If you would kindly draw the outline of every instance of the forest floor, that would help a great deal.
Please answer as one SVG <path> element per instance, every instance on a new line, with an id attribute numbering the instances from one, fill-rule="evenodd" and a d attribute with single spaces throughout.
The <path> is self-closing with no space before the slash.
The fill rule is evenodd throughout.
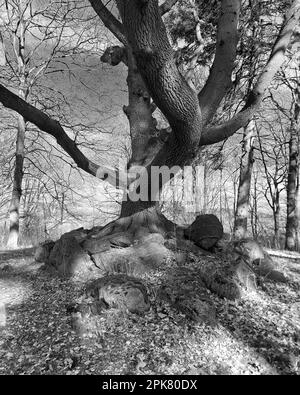
<path id="1" fill-rule="evenodd" d="M 217 312 L 217 325 L 213 327 L 189 321 L 185 317 L 168 306 L 161 304 L 142 316 L 123 313 L 115 309 L 105 310 L 101 315 L 89 317 L 84 330 L 79 330 L 68 310 L 68 305 L 78 298 L 82 291 L 82 284 L 64 280 L 44 270 L 42 265 L 34 262 L 32 254 L 34 250 L 28 250 L 23 253 L 0 253 L 0 375 L 9 374 L 75 375 L 88 374 L 144 374 L 243 375 L 296 375 L 300 373 L 300 260 L 289 260 L 282 258 L 276 258 L 292 280 L 287 284 L 264 283 L 254 296 L 234 302 L 221 299 L 212 294 L 211 296 Z M 172 263 L 168 264 L 164 270 L 170 270 Z M 205 259 L 215 259 L 208 255 Z"/>

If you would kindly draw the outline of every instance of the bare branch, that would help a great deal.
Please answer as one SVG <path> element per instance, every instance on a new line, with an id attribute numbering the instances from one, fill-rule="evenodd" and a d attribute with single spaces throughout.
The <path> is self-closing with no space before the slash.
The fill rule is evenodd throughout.
<path id="1" fill-rule="evenodd" d="M 101 0 L 89 0 L 89 2 L 104 24 L 115 36 L 121 43 L 126 46 L 127 45 L 127 41 L 124 35 L 124 31 L 122 23 L 119 21 L 117 19 L 107 8 L 103 3 Z"/>
<path id="2" fill-rule="evenodd" d="M 160 11 L 162 16 L 169 12 L 172 8 L 178 1 L 179 0 L 166 0 L 160 7 Z"/>
<path id="3" fill-rule="evenodd" d="M 26 119 L 26 121 L 31 122 L 44 132 L 54 137 L 59 145 L 63 148 L 81 169 L 90 174 L 104 180 L 111 181 L 111 176 L 115 176 L 115 169 L 105 166 L 100 166 L 94 163 L 85 156 L 79 149 L 76 144 L 67 134 L 62 127 L 59 122 L 51 118 L 43 112 L 28 103 L 7 89 L 0 83 L 0 102 L 6 107 L 15 111 Z"/>
<path id="4" fill-rule="evenodd" d="M 242 127 L 246 125 L 260 106 L 265 93 L 277 71 L 280 69 L 285 60 L 285 54 L 291 40 L 294 31 L 299 21 L 300 13 L 300 0 L 294 0 L 286 15 L 285 20 L 281 28 L 280 32 L 274 45 L 270 56 L 256 84 L 251 92 L 247 101 L 243 109 L 235 116 L 230 120 L 223 124 L 218 126 L 209 128 L 204 130 L 200 141 L 200 145 L 210 145 L 221 141 L 231 136 Z"/>

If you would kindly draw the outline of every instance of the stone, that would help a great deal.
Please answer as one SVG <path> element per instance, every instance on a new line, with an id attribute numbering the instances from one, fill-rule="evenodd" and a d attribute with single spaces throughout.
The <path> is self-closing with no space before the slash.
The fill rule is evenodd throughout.
<path id="1" fill-rule="evenodd" d="M 40 244 L 36 249 L 34 257 L 35 261 L 41 263 L 45 263 L 48 259 L 50 255 L 50 253 L 55 244 L 55 242 L 51 240 L 47 241 L 46 241 Z"/>
<path id="2" fill-rule="evenodd" d="M 92 273 L 96 269 L 90 257 L 82 248 L 74 237 L 69 235 L 63 235 L 55 244 L 51 252 L 47 263 L 52 266 L 57 270 L 59 274 L 66 277 L 70 277 L 76 274 L 85 276 Z"/>
<path id="3" fill-rule="evenodd" d="M 186 238 L 193 241 L 198 247 L 208 250 L 215 246 L 220 239 L 222 238 L 223 234 L 223 227 L 221 223 L 215 215 L 209 214 L 207 215 L 199 215 L 196 219 L 189 227 L 185 229 L 184 234 Z"/>
<path id="4" fill-rule="evenodd" d="M 115 307 L 121 310 L 127 310 L 132 313 L 142 314 L 150 309 L 150 305 L 148 299 L 147 289 L 142 282 L 130 276 L 120 274 L 118 275 L 110 275 L 94 281 L 89 284 L 86 290 L 86 296 L 92 298 L 97 302 L 102 300 L 110 307 Z"/>

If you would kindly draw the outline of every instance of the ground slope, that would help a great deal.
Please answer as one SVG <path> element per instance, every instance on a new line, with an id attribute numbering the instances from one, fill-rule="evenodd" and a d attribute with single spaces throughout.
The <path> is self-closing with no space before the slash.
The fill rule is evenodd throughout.
<path id="1" fill-rule="evenodd" d="M 125 314 L 113 309 L 105 310 L 98 316 L 88 316 L 78 323 L 70 313 L 68 306 L 82 294 L 82 285 L 63 280 L 34 262 L 32 256 L 0 254 L 0 305 L 2 320 L 0 331 L 0 374 L 148 374 L 237 374 L 241 375 L 284 374 L 294 375 L 300 373 L 300 302 L 299 298 L 300 280 L 300 261 L 278 258 L 281 265 L 292 281 L 288 284 L 263 283 L 256 295 L 236 302 L 231 302 L 211 295 L 217 312 L 217 326 L 211 326 L 187 320 L 185 316 L 177 312 L 166 303 L 155 303 L 155 295 L 151 295 L 152 307 L 146 315 Z M 159 273 L 153 274 L 146 280 L 154 285 L 159 283 L 165 275 L 174 269 L 174 262 L 169 261 Z M 183 264 L 191 268 L 217 258 L 208 255 L 200 259 L 189 260 Z M 3 322 L 6 314 L 6 326 Z"/>

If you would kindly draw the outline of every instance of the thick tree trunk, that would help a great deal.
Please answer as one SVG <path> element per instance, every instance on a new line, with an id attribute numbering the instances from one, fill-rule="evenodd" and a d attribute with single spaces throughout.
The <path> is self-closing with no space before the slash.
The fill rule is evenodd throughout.
<path id="1" fill-rule="evenodd" d="M 98 239 L 102 237 L 109 237 L 115 234 L 120 234 L 129 236 L 129 239 L 133 241 L 138 239 L 150 233 L 159 233 L 163 235 L 174 230 L 174 224 L 165 217 L 161 212 L 158 206 L 152 207 L 140 206 L 138 202 L 127 201 L 122 208 L 122 214 L 119 219 L 111 223 L 110 223 L 100 230 L 95 227 L 95 231 Z M 131 213 L 128 216 L 127 213 Z"/>
<path id="2" fill-rule="evenodd" d="M 299 142 L 298 129 L 296 126 L 299 122 L 299 115 L 300 101 L 299 88 L 298 90 L 298 104 L 296 104 L 294 121 L 290 130 L 289 153 L 289 164 L 287 188 L 287 211 L 286 234 L 286 249 L 291 250 L 299 251 L 300 247 L 299 220 L 300 191 L 299 184 Z"/>
<path id="3" fill-rule="evenodd" d="M 136 213 L 155 207 L 157 202 L 151 201 L 139 201 L 141 200 L 134 202 L 129 199 L 122 202 L 121 209 L 120 218 L 128 217 Z"/>
<path id="4" fill-rule="evenodd" d="M 191 89 L 178 70 L 175 60 L 173 50 L 168 39 L 165 26 L 160 16 L 160 12 L 157 1 L 137 2 L 131 0 L 127 2 L 117 1 L 118 6 L 126 33 L 129 42 L 136 60 L 137 65 L 148 91 L 156 104 L 167 118 L 173 133 L 172 137 L 162 148 L 152 163 L 155 166 L 182 166 L 188 163 L 190 164 L 198 150 L 202 128 L 202 117 L 196 92 Z"/>
<path id="5" fill-rule="evenodd" d="M 255 130 L 255 123 L 253 119 L 247 126 L 244 130 L 242 154 L 240 169 L 240 177 L 239 182 L 237 204 L 235 217 L 234 232 L 234 237 L 237 239 L 244 239 L 247 235 L 247 226 L 249 209 L 249 205 L 251 182 L 251 178 L 253 166 L 253 142 Z"/>
<path id="6" fill-rule="evenodd" d="M 156 128 L 156 121 L 152 114 L 156 107 L 151 103 L 151 99 L 141 75 L 138 70 L 135 59 L 130 47 L 127 47 L 126 51 L 127 55 L 128 73 L 127 81 L 129 101 L 129 105 L 124 107 L 124 111 L 127 116 L 129 122 L 132 148 L 131 159 L 128 165 L 128 168 L 135 166 L 147 166 L 153 158 L 149 150 L 154 147 L 154 142 L 159 132 Z"/>
<path id="7" fill-rule="evenodd" d="M 286 234 L 286 249 L 300 251 L 300 233 L 299 229 L 300 205 L 300 187 L 299 183 L 300 179 L 299 156 L 299 129 L 300 121 L 299 123 L 300 113 L 300 84 L 298 80 L 295 93 L 294 112 L 290 131 L 289 152 L 289 163 L 287 189 L 287 211 Z"/>

